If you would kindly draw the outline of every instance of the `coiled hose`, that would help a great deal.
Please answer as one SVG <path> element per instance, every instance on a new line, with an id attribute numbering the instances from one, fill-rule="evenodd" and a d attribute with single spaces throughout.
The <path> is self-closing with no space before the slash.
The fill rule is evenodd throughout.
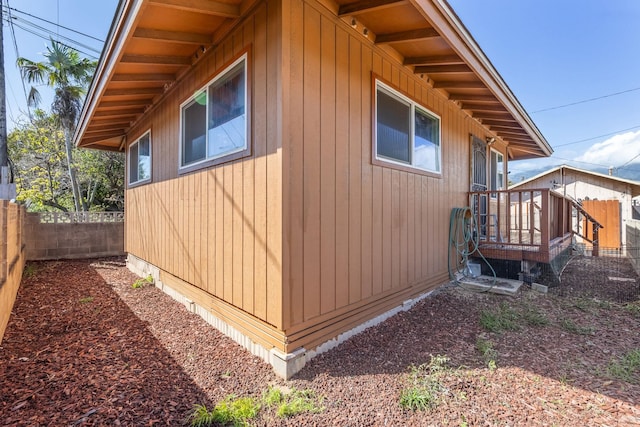
<path id="1" fill-rule="evenodd" d="M 470 256 L 476 254 L 488 265 L 492 272 L 493 276 L 493 281 L 491 285 L 485 292 L 491 289 L 496 283 L 496 272 L 479 250 L 479 234 L 476 219 L 469 207 L 462 208 L 453 208 L 450 215 L 449 242 L 450 246 L 448 252 L 448 268 L 449 276 L 456 284 L 460 285 L 458 279 L 459 275 L 466 277 L 472 276 L 468 265 Z M 452 265 L 452 251 L 455 255 L 455 269 Z"/>

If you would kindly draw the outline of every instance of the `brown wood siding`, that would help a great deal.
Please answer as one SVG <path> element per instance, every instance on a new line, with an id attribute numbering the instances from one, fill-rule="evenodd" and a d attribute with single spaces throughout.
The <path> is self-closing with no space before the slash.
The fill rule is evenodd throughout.
<path id="1" fill-rule="evenodd" d="M 278 1 L 263 2 L 221 45 L 206 55 L 128 135 L 129 142 L 148 129 L 152 131 L 152 183 L 127 190 L 126 205 L 126 250 L 160 268 L 176 279 L 191 284 L 225 302 L 278 328 L 282 326 L 281 268 L 282 250 L 282 167 L 279 122 L 280 100 L 280 5 Z M 180 141 L 180 104 L 210 80 L 215 73 L 250 46 L 249 70 L 251 93 L 251 145 L 253 156 L 182 175 L 178 174 L 178 156 Z"/>
<path id="2" fill-rule="evenodd" d="M 448 221 L 451 208 L 466 205 L 469 182 L 469 134 L 484 138 L 487 130 L 401 64 L 401 60 L 375 45 L 319 4 L 294 0 L 266 0 L 223 43 L 204 57 L 128 135 L 129 142 L 150 128 L 152 133 L 152 183 L 126 190 L 126 251 L 161 268 L 169 282 L 258 341 L 288 351 L 304 345 L 309 349 L 447 280 Z M 178 175 L 180 104 L 207 82 L 219 69 L 250 45 L 251 49 L 249 73 L 251 77 L 251 157 L 182 175 Z M 379 76 L 441 117 L 442 177 L 438 177 L 372 164 L 372 74 Z M 274 339 L 273 328 L 283 333 Z"/>
<path id="3" fill-rule="evenodd" d="M 365 320 L 413 295 L 435 287 L 446 280 L 449 214 L 452 208 L 466 205 L 469 182 L 469 134 L 485 137 L 487 130 L 400 63 L 329 12 L 315 3 L 290 0 L 283 5 L 284 26 L 292 36 L 283 46 L 284 67 L 283 92 L 289 102 L 283 118 L 284 186 L 285 191 L 284 258 L 284 327 L 289 340 L 288 349 L 314 345 Z M 442 176 L 438 178 L 372 164 L 372 73 L 378 75 L 441 117 Z"/>

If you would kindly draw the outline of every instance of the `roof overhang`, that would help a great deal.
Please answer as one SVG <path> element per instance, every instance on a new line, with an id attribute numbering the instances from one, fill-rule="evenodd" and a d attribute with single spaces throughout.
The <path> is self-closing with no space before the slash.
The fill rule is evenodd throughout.
<path id="1" fill-rule="evenodd" d="M 75 138 L 77 146 L 116 150 L 123 150 L 125 135 L 131 127 L 207 51 L 215 47 L 257 0 L 121 0 L 108 39 L 81 115 Z M 524 109 L 445 0 L 318 0 L 330 10 L 377 45 L 392 55 L 488 129 L 492 134 L 506 142 L 510 159 L 523 159 L 550 156 L 553 151 Z"/>

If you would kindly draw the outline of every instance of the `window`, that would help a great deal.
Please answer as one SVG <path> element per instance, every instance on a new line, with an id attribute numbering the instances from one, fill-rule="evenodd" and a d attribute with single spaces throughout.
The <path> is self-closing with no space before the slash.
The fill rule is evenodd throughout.
<path id="1" fill-rule="evenodd" d="M 490 157 L 490 190 L 504 190 L 504 167 L 503 154 L 493 150 L 491 150 Z M 495 194 L 492 194 L 492 197 L 495 197 Z"/>
<path id="2" fill-rule="evenodd" d="M 148 131 L 129 146 L 129 184 L 136 184 L 149 181 L 151 177 L 151 146 L 150 131 Z"/>
<path id="3" fill-rule="evenodd" d="M 386 162 L 440 174 L 441 170 L 440 122 L 439 117 L 430 112 L 425 108 L 381 82 L 376 80 L 375 139 L 375 158 Z"/>
<path id="4" fill-rule="evenodd" d="M 248 133 L 247 106 L 247 54 L 245 54 L 221 72 L 210 82 L 182 105 L 181 110 L 181 140 L 180 167 L 184 168 L 194 165 L 209 165 L 212 160 L 224 161 L 232 159 L 231 155 L 245 152 L 248 148 L 247 137 Z"/>

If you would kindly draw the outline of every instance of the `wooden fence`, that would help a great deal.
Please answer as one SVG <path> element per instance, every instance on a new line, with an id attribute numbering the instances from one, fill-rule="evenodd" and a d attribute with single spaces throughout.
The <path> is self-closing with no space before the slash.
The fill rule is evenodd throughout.
<path id="1" fill-rule="evenodd" d="M 640 220 L 634 220 L 628 219 L 625 221 L 626 231 L 626 250 L 627 256 L 638 274 L 640 274 Z"/>
<path id="2" fill-rule="evenodd" d="M 22 276 L 25 260 L 25 246 L 23 242 L 23 232 L 25 212 L 24 207 L 10 202 L 6 200 L 0 200 L 0 343 L 1 343 L 16 297 Z"/>

